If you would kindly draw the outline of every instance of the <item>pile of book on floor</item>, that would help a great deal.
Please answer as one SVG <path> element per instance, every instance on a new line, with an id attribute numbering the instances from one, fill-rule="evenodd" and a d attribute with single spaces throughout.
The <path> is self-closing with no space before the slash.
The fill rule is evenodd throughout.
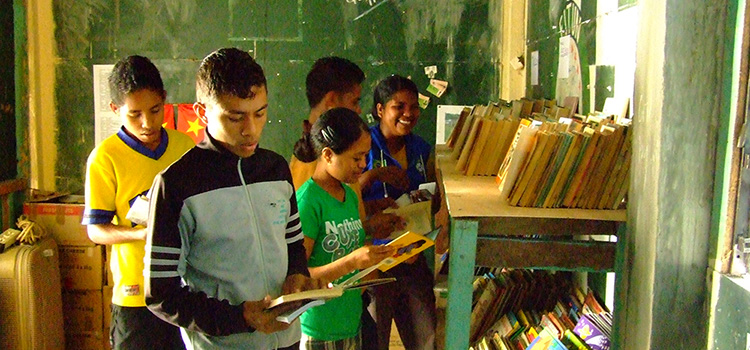
<path id="1" fill-rule="evenodd" d="M 495 176 L 501 195 L 511 206 L 554 208 L 619 209 L 627 193 L 631 150 L 631 134 L 629 130 L 629 120 L 615 115 L 592 115 L 584 116 L 576 114 L 577 98 L 570 102 L 566 99 L 565 107 L 557 106 L 555 100 L 516 100 L 511 103 L 501 102 L 464 108 L 447 142 L 451 155 L 456 161 L 455 170 L 469 176 Z"/>
<path id="2" fill-rule="evenodd" d="M 591 290 L 584 294 L 581 289 L 572 285 L 569 273 L 519 269 L 519 270 L 495 269 L 475 279 L 470 324 L 471 350 L 480 350 L 504 349 L 513 350 L 519 349 L 533 350 L 547 349 L 574 350 L 606 350 L 610 348 L 612 321 L 612 314 L 599 301 Z"/>

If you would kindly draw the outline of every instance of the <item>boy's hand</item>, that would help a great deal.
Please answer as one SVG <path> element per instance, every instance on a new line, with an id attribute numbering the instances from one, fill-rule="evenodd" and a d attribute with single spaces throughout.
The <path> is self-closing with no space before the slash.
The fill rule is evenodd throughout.
<path id="1" fill-rule="evenodd" d="M 365 229 L 368 234 L 377 239 L 382 239 L 388 237 L 392 232 L 405 229 L 406 223 L 404 219 L 393 213 L 384 213 L 380 212 L 373 215 L 365 222 Z"/>
<path id="2" fill-rule="evenodd" d="M 287 277 L 282 287 L 282 295 L 288 294 L 295 293 L 307 290 L 327 288 L 328 282 L 318 279 L 311 278 L 300 274 L 294 274 Z"/>
<path id="3" fill-rule="evenodd" d="M 398 208 L 398 205 L 393 198 L 388 197 L 382 198 L 370 200 L 364 202 L 365 207 L 367 215 L 373 215 L 382 211 L 388 208 L 394 208 L 394 209 Z"/>
<path id="4" fill-rule="evenodd" d="M 140 240 L 142 240 L 146 241 L 148 237 L 148 232 L 147 228 L 141 228 L 143 229 L 139 229 L 138 234 L 140 238 Z"/>
<path id="5" fill-rule="evenodd" d="M 376 179 L 389 184 L 403 191 L 409 188 L 409 181 L 408 176 L 406 170 L 400 168 L 396 166 L 387 166 L 385 167 L 379 167 L 377 173 L 375 175 Z"/>
<path id="6" fill-rule="evenodd" d="M 247 325 L 254 328 L 257 331 L 268 334 L 284 330 L 288 328 L 291 324 L 280 322 L 276 320 L 276 317 L 285 311 L 281 307 L 273 310 L 266 310 L 271 301 L 270 296 L 266 296 L 264 299 L 256 301 L 245 301 L 243 304 L 243 316 Z"/>

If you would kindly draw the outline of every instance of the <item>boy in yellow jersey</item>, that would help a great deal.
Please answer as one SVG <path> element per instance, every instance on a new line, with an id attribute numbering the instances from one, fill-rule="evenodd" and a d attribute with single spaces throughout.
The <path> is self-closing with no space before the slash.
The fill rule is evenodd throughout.
<path id="1" fill-rule="evenodd" d="M 166 93 L 158 70 L 149 59 L 141 56 L 129 56 L 116 63 L 109 78 L 112 111 L 121 117 L 123 125 L 119 131 L 106 139 L 92 151 L 88 159 L 85 190 L 86 205 L 82 224 L 87 225 L 88 235 L 93 242 L 112 246 L 112 258 L 110 264 L 114 281 L 110 333 L 110 343 L 113 349 L 185 349 L 178 328 L 163 321 L 151 313 L 145 303 L 143 278 L 146 231 L 145 227 L 135 224 L 125 217 L 138 196 L 147 195 L 155 176 L 179 158 L 194 145 L 192 139 L 177 131 L 162 128 Z"/>

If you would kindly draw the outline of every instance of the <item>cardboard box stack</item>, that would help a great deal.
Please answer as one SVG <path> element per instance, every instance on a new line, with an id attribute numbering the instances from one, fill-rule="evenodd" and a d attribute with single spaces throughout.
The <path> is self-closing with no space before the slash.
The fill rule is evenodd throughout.
<path id="1" fill-rule="evenodd" d="M 24 205 L 23 211 L 25 215 L 46 229 L 47 233 L 55 239 L 59 247 L 61 282 L 63 289 L 63 311 L 66 345 L 67 349 L 109 349 L 108 339 L 110 315 L 110 304 L 112 292 L 111 273 L 108 266 L 105 246 L 98 245 L 89 240 L 85 226 L 80 225 L 84 209 L 84 196 L 63 196 L 52 194 L 44 196 L 32 196 Z"/>

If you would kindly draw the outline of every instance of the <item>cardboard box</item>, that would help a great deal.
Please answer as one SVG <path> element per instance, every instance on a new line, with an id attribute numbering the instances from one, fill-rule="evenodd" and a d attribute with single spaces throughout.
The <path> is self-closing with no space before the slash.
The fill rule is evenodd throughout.
<path id="1" fill-rule="evenodd" d="M 106 276 L 106 281 L 105 285 L 110 287 L 114 286 L 113 277 L 112 272 L 110 267 L 112 256 L 112 246 L 110 245 L 106 245 L 105 248 L 106 252 L 105 257 L 104 268 Z"/>
<path id="2" fill-rule="evenodd" d="M 63 291 L 62 295 L 63 305 L 64 328 L 66 334 L 73 334 L 94 333 L 101 332 L 103 328 L 103 315 L 102 290 L 77 290 L 73 291 Z"/>
<path id="3" fill-rule="evenodd" d="M 60 271 L 63 290 L 99 290 L 101 295 L 101 290 L 104 284 L 104 271 L 105 267 L 103 246 L 98 245 L 94 246 L 73 246 L 59 245 Z"/>
<path id="4" fill-rule="evenodd" d="M 23 214 L 33 221 L 45 228 L 47 234 L 52 236 L 59 245 L 93 246 L 95 244 L 88 238 L 87 227 L 81 224 L 84 208 L 84 197 L 67 195 L 59 197 L 43 197 L 27 201 L 23 206 Z"/>

